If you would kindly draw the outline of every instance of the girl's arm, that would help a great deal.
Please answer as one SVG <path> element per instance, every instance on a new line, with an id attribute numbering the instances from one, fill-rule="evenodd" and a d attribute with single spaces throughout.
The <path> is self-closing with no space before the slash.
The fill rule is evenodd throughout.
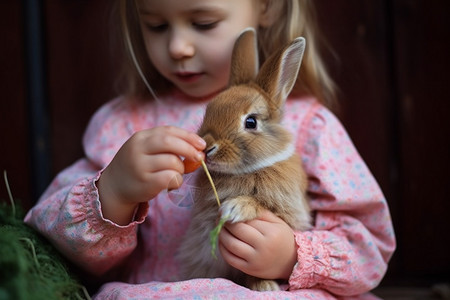
<path id="1" fill-rule="evenodd" d="M 180 156 L 199 159 L 203 157 L 202 149 L 204 142 L 195 134 L 179 128 L 166 126 L 147 129 L 152 124 L 143 124 L 138 112 L 143 108 L 137 103 L 120 98 L 103 106 L 94 116 L 89 125 L 84 138 L 85 159 L 81 160 L 58 176 L 38 203 L 27 215 L 25 221 L 41 232 L 67 257 L 83 268 L 95 274 L 102 274 L 123 261 L 137 246 L 136 230 L 138 224 L 144 221 L 149 206 L 148 202 L 164 189 L 177 187 L 182 183 L 181 174 L 184 170 Z"/>
<path id="2" fill-rule="evenodd" d="M 143 222 L 147 212 L 148 204 L 142 204 L 136 211 L 135 220 L 126 226 L 119 226 L 106 219 L 102 215 L 96 182 L 100 174 L 96 167 L 86 159 L 82 159 L 58 175 L 41 198 L 37 205 L 30 210 L 25 218 L 25 222 L 40 232 L 62 253 L 69 259 L 86 271 L 96 275 L 101 275 L 118 264 L 133 251 L 137 243 L 136 233 L 137 225 Z"/>
<path id="3" fill-rule="evenodd" d="M 386 201 L 377 183 L 356 150 L 342 125 L 328 110 L 320 106 L 316 113 L 304 127 L 302 135 L 305 139 L 301 146 L 301 153 L 306 171 L 309 176 L 309 197 L 314 216 L 313 230 L 304 232 L 296 232 L 295 237 L 298 248 L 298 261 L 289 279 L 290 289 L 315 288 L 322 288 L 338 295 L 353 295 L 366 292 L 377 286 L 386 272 L 388 262 L 395 248 L 395 239 L 389 211 Z"/>

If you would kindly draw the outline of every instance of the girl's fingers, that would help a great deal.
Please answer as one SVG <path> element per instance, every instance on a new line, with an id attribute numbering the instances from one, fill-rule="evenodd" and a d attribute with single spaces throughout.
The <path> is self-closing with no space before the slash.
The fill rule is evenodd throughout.
<path id="1" fill-rule="evenodd" d="M 284 221 L 272 212 L 266 209 L 265 209 L 261 211 L 256 220 L 259 220 L 268 222 L 273 223 L 279 223 Z"/>
<path id="2" fill-rule="evenodd" d="M 176 173 L 168 183 L 167 187 L 166 189 L 168 190 L 177 189 L 182 185 L 183 181 L 183 180 L 182 176 L 178 173 Z"/>
<path id="3" fill-rule="evenodd" d="M 262 235 L 267 235 L 270 230 L 272 225 L 275 224 L 280 224 L 285 222 L 280 218 L 271 212 L 267 210 L 263 210 L 256 219 L 248 221 L 246 223 L 257 231 Z"/>
<path id="4" fill-rule="evenodd" d="M 227 263 L 232 266 L 246 273 L 251 274 L 252 269 L 254 268 L 255 260 L 259 260 L 258 255 L 258 251 L 251 245 L 237 238 L 228 231 L 224 229 L 222 235 L 219 245 L 219 249 L 222 256 Z"/>
<path id="5" fill-rule="evenodd" d="M 183 181 L 181 174 L 175 171 L 169 170 L 165 170 L 154 173 L 149 174 L 148 179 L 149 184 L 147 190 L 149 194 L 149 199 L 154 197 L 163 190 L 167 190 L 178 189 L 182 185 Z"/>
<path id="6" fill-rule="evenodd" d="M 247 257 L 251 256 L 254 250 L 250 245 L 238 239 L 234 236 L 229 231 L 225 229 L 220 234 L 219 241 L 220 239 L 219 248 L 222 255 L 227 262 L 231 265 L 235 267 L 241 266 L 247 263 Z"/>
<path id="7" fill-rule="evenodd" d="M 167 135 L 171 135 L 179 137 L 179 138 L 184 140 L 193 146 L 198 150 L 203 150 L 206 146 L 206 144 L 204 140 L 196 134 L 192 132 L 184 130 L 184 129 L 172 126 L 164 126 L 166 127 L 162 127 L 162 129 Z"/>
<path id="8" fill-rule="evenodd" d="M 161 133 L 165 136 L 170 136 L 177 137 L 186 142 L 197 150 L 201 151 L 205 149 L 206 145 L 205 141 L 196 134 L 192 132 L 184 130 L 184 129 L 172 126 L 163 126 L 165 127 L 160 127 L 161 131 Z"/>
<path id="9" fill-rule="evenodd" d="M 185 168 L 181 158 L 190 158 L 194 160 L 202 160 L 205 154 L 200 150 L 203 143 L 199 137 L 195 134 L 179 128 L 171 127 L 159 127 L 137 132 L 123 145 L 104 172 L 112 175 L 108 176 L 114 179 L 117 192 L 122 199 L 133 199 L 134 202 L 142 202 L 146 199 L 152 199 L 163 190 L 179 188 L 182 182 L 181 174 L 185 173 Z"/>
<path id="10" fill-rule="evenodd" d="M 242 265 L 245 265 L 247 262 L 242 258 L 236 255 L 232 252 L 227 249 L 223 244 L 219 244 L 219 250 L 221 254 L 221 255 L 226 262 L 233 267 L 238 269 L 242 269 Z"/>
<path id="11" fill-rule="evenodd" d="M 226 228 L 228 232 L 236 238 L 240 240 L 253 247 L 257 244 L 258 241 L 261 236 L 261 232 L 257 230 L 257 229 L 250 225 L 245 222 L 240 222 L 236 223 L 226 223 L 224 227 Z M 251 222 L 253 221 L 248 221 Z"/>
<path id="12" fill-rule="evenodd" d="M 170 153 L 189 158 L 192 160 L 197 161 L 203 159 L 204 155 L 202 151 L 205 147 L 205 142 L 194 133 L 175 127 L 161 127 L 157 129 L 153 129 L 143 133 L 144 145 L 148 154 Z"/>
<path id="13" fill-rule="evenodd" d="M 150 155 L 146 157 L 144 163 L 146 168 L 146 172 L 154 173 L 165 170 L 171 170 L 175 171 L 179 173 L 184 173 L 184 165 L 180 157 L 176 155 L 163 153 L 163 154 Z"/>

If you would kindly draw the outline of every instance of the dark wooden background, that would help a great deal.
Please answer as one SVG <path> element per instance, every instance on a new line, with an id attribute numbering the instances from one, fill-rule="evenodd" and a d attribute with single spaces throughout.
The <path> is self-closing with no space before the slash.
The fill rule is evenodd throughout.
<path id="1" fill-rule="evenodd" d="M 337 113 L 384 191 L 390 206 L 397 237 L 398 247 L 382 285 L 429 286 L 435 283 L 450 281 L 450 258 L 447 246 L 450 242 L 450 89 L 449 73 L 450 2 L 442 0 L 314 0 L 318 5 L 319 20 L 329 46 L 324 52 L 330 69 L 340 88 L 340 108 Z M 118 64 L 113 58 L 114 51 L 108 38 L 110 0 L 64 0 L 30 1 L 4 0 L 0 2 L 0 34 L 2 41 L 0 49 L 2 98 L 0 102 L 0 170 L 6 170 L 14 197 L 28 209 L 54 175 L 82 156 L 81 137 L 89 118 L 100 105 L 115 96 L 114 73 Z M 42 62 L 41 73 L 36 76 L 31 70 L 33 59 Z M 42 33 L 40 45 L 33 42 L 33 30 Z M 0 199 L 7 200 L 7 194 L 1 179 Z M 34 24 L 29 14 L 41 16 L 42 20 Z M 26 10 L 36 3 L 41 10 Z M 31 83 L 41 80 L 38 91 Z"/>

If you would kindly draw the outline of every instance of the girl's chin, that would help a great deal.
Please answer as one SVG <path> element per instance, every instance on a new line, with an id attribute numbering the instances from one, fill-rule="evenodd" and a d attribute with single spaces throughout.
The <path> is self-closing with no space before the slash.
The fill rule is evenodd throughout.
<path id="1" fill-rule="evenodd" d="M 178 90 L 187 97 L 195 101 L 200 101 L 212 98 L 213 97 L 221 91 L 224 89 L 205 91 L 198 91 L 191 89 L 185 89 L 178 87 L 177 88 Z"/>

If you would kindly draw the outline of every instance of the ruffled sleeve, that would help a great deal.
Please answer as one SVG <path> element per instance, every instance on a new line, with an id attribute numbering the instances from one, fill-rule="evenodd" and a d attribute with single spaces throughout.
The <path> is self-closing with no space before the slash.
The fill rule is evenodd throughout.
<path id="1" fill-rule="evenodd" d="M 296 232 L 295 236 L 298 247 L 298 261 L 289 280 L 290 290 L 309 288 L 324 289 L 336 295 L 356 295 L 369 291 L 378 285 L 386 271 L 388 262 L 395 248 L 395 239 L 389 211 L 385 198 L 379 186 L 358 153 L 342 125 L 333 114 L 321 105 L 316 104 L 309 118 L 305 118 L 299 133 L 298 145 L 309 180 L 308 192 L 314 219 L 313 229 L 305 232 Z"/>
<path id="2" fill-rule="evenodd" d="M 126 226 L 120 226 L 104 218 L 101 212 L 101 205 L 96 184 L 102 170 L 111 160 L 120 147 L 129 137 L 134 132 L 133 123 L 124 124 L 122 120 L 126 120 L 131 118 L 124 118 L 123 114 L 131 114 L 133 110 L 127 109 L 124 99 L 117 99 L 103 106 L 93 117 L 85 134 L 84 141 L 86 157 L 78 161 L 63 171 L 56 177 L 37 203 L 28 213 L 25 218 L 25 222 L 36 229 L 53 243 L 68 258 L 83 269 L 97 275 L 103 274 L 118 264 L 134 250 L 137 244 L 136 232 L 138 224 L 143 222 L 147 214 L 148 204 L 142 204 L 136 211 L 135 220 Z"/>

